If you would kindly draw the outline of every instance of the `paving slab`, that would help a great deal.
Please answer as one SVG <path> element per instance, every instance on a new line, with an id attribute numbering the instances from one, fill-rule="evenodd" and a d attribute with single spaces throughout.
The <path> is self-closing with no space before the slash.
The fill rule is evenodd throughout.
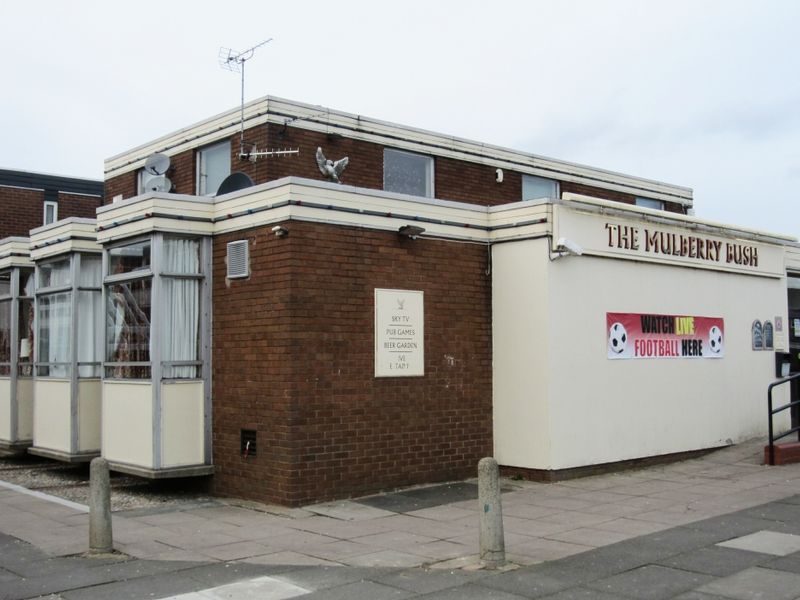
<path id="1" fill-rule="evenodd" d="M 792 600 L 800 596 L 800 574 L 790 573 L 757 567 L 752 567 L 731 576 L 713 581 L 699 587 L 696 591 L 705 593 L 714 594 L 737 600 Z"/>
<path id="2" fill-rule="evenodd" d="M 762 530 L 754 533 L 718 543 L 718 545 L 724 547 L 735 548 L 779 556 L 785 556 L 800 551 L 800 536 L 796 535 L 766 530 Z"/>

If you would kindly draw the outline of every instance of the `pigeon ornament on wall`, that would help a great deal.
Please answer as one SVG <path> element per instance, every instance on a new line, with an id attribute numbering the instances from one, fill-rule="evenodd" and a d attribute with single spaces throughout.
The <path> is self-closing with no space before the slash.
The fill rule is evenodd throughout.
<path id="1" fill-rule="evenodd" d="M 318 147 L 316 153 L 316 159 L 320 172 L 330 180 L 340 184 L 339 177 L 347 166 L 349 162 L 349 158 L 345 157 L 335 162 L 325 157 L 320 146 Z"/>

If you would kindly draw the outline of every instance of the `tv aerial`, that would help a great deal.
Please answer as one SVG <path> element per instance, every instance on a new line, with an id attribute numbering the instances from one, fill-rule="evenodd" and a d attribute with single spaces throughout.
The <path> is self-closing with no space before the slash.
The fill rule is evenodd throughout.
<path id="1" fill-rule="evenodd" d="M 295 154 L 299 154 L 299 149 L 273 149 L 258 151 L 255 144 L 250 152 L 245 152 L 244 127 L 244 101 L 245 79 L 245 63 L 254 56 L 257 49 L 271 42 L 274 38 L 270 38 L 242 51 L 236 51 L 229 48 L 220 48 L 219 55 L 219 63 L 221 67 L 233 72 L 241 72 L 241 98 L 240 121 L 240 159 L 248 159 L 253 162 L 259 157 L 276 156 Z"/>

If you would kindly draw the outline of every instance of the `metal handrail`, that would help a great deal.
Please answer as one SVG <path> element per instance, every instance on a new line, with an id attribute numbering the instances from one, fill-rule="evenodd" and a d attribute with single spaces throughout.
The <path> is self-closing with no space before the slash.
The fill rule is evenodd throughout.
<path id="1" fill-rule="evenodd" d="M 800 405 L 800 400 L 791 401 L 788 403 L 777 408 L 773 409 L 773 399 L 772 392 L 774 388 L 796 379 L 800 378 L 800 372 L 777 380 L 768 386 L 768 408 L 769 412 L 768 417 L 769 443 L 768 464 L 774 466 L 775 462 L 774 449 L 774 442 L 796 432 L 798 433 L 798 441 L 800 441 L 800 426 L 794 427 L 781 434 L 776 437 L 773 430 L 773 416 L 791 407 Z"/>

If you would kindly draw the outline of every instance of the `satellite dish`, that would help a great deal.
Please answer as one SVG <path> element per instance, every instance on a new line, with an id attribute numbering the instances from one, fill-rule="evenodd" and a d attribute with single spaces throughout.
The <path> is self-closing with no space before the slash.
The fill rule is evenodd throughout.
<path id="1" fill-rule="evenodd" d="M 220 195 L 236 191 L 250 187 L 254 185 L 253 181 L 245 172 L 234 172 L 229 175 L 221 182 L 216 195 Z"/>
<path id="2" fill-rule="evenodd" d="M 158 176 L 153 178 L 146 182 L 145 186 L 146 188 L 145 192 L 170 192 L 172 188 L 172 181 L 168 178 L 164 176 Z"/>
<path id="3" fill-rule="evenodd" d="M 155 153 L 147 157 L 144 168 L 146 172 L 152 175 L 159 176 L 164 175 L 170 167 L 171 162 L 169 157 L 162 153 Z"/>

